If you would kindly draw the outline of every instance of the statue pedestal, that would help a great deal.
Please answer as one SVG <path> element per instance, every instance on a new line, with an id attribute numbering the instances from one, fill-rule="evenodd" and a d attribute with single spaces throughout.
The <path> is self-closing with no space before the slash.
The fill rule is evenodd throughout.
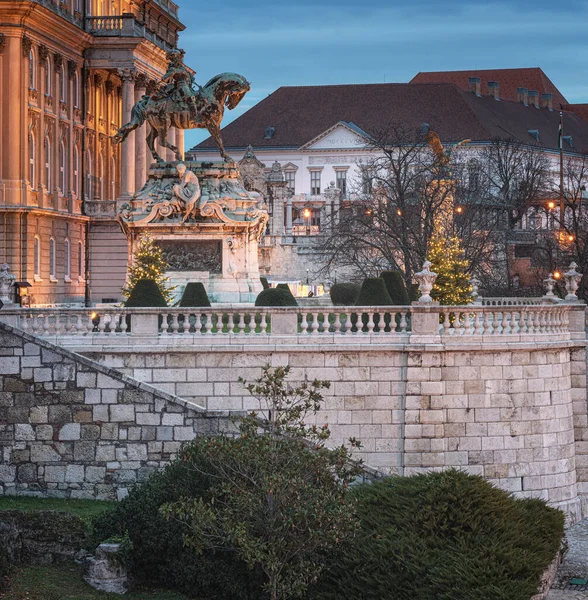
<path id="1" fill-rule="evenodd" d="M 262 288 L 259 277 L 258 244 L 266 229 L 268 214 L 257 193 L 245 191 L 238 169 L 234 163 L 217 163 L 185 162 L 186 168 L 197 176 L 202 196 L 195 195 L 192 202 L 189 196 L 193 187 L 187 187 L 179 197 L 173 187 L 183 184 L 176 167 L 180 163 L 167 163 L 152 165 L 145 185 L 130 201 L 119 205 L 119 219 L 128 239 L 131 258 L 141 235 L 148 233 L 162 248 L 168 264 L 170 283 L 176 286 L 176 299 L 180 298 L 187 282 L 199 281 L 204 284 L 212 302 L 241 303 L 253 302 Z"/>

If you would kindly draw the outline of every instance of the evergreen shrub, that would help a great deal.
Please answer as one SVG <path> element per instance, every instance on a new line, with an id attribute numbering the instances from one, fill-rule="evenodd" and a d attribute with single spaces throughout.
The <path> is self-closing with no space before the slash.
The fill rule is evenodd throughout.
<path id="1" fill-rule="evenodd" d="M 409 297 L 404 283 L 404 279 L 402 275 L 399 271 L 383 271 L 380 275 L 384 282 L 387 290 L 392 300 L 392 303 L 397 306 L 407 306 L 409 303 Z"/>
<path id="2" fill-rule="evenodd" d="M 356 306 L 388 306 L 393 304 L 392 300 L 384 282 L 384 280 L 378 277 L 379 278 L 366 278 L 362 283 L 356 302 Z"/>
<path id="3" fill-rule="evenodd" d="M 297 302 L 291 292 L 282 288 L 277 287 L 275 288 L 270 288 L 261 292 L 257 297 L 255 302 L 255 306 L 275 307 L 284 306 L 298 306 Z"/>
<path id="4" fill-rule="evenodd" d="M 363 600 L 368 597 L 388 600 L 528 600 L 537 592 L 542 574 L 555 558 L 564 536 L 564 514 L 538 499 L 517 499 L 492 485 L 481 477 L 454 470 L 407 477 L 388 478 L 372 484 L 358 486 L 355 491 L 360 528 L 354 539 L 333 556 L 316 589 L 307 597 L 316 600 Z"/>
<path id="5" fill-rule="evenodd" d="M 288 284 L 284 283 L 281 283 L 276 286 L 276 289 L 281 289 L 287 292 L 294 301 L 296 302 L 295 298 Z"/>
<path id="6" fill-rule="evenodd" d="M 270 288 L 267 278 L 262 276 L 261 278 L 260 276 L 260 281 L 262 285 L 264 290 Z"/>
<path id="7" fill-rule="evenodd" d="M 179 304 L 180 307 L 210 307 L 211 305 L 210 301 L 203 283 L 201 282 L 189 282 L 186 286 Z"/>
<path id="8" fill-rule="evenodd" d="M 329 293 L 333 304 L 335 305 L 348 306 L 355 305 L 358 296 L 360 291 L 360 285 L 353 283 L 338 283 L 332 285 Z"/>
<path id="9" fill-rule="evenodd" d="M 140 279 L 135 285 L 130 292 L 130 294 L 125 304 L 126 307 L 166 307 L 167 305 L 166 301 L 158 285 L 154 280 L 148 279 Z"/>
<path id="10" fill-rule="evenodd" d="M 173 520 L 166 520 L 161 514 L 159 509 L 163 504 L 176 501 L 183 497 L 205 497 L 210 484 L 206 476 L 200 474 L 194 462 L 178 461 L 169 464 L 163 471 L 151 475 L 145 482 L 131 490 L 128 496 L 116 505 L 115 509 L 99 516 L 92 522 L 88 545 L 92 552 L 100 542 L 113 537 L 123 537 L 127 534 L 132 544 L 127 560 L 127 567 L 131 575 L 140 582 L 151 583 L 167 588 L 173 588 L 190 596 L 215 600 L 257 600 L 261 583 L 261 574 L 250 570 L 230 552 L 208 551 L 199 556 L 192 548 L 184 546 L 183 537 L 188 530 L 185 525 Z"/>

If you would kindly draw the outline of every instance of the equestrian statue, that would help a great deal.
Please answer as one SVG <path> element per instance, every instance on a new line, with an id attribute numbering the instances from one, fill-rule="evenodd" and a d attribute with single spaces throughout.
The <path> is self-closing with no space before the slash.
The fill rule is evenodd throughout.
<path id="1" fill-rule="evenodd" d="M 151 95 L 144 95 L 132 108 L 131 121 L 120 128 L 113 138 L 115 144 L 123 142 L 129 133 L 141 126 L 145 121 L 151 126 L 146 141 L 153 158 L 159 163 L 165 162 L 155 150 L 155 141 L 159 138 L 159 144 L 173 151 L 178 161 L 183 160 L 179 149 L 167 140 L 168 130 L 172 127 L 183 129 L 206 128 L 214 140 L 225 162 L 233 161 L 226 153 L 221 137 L 220 126 L 226 106 L 230 111 L 236 107 L 250 88 L 250 84 L 243 76 L 233 73 L 223 73 L 214 77 L 202 87 L 195 83 L 193 75 L 183 63 L 184 51 L 174 49 L 167 54 L 169 65 L 158 91 Z"/>

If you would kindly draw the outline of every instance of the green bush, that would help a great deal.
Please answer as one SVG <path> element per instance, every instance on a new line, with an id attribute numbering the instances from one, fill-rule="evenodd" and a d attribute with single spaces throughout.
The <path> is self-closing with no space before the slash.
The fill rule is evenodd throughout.
<path id="1" fill-rule="evenodd" d="M 295 299 L 294 295 L 292 293 L 290 288 L 288 284 L 284 283 L 279 283 L 281 284 L 277 284 L 276 289 L 281 289 L 285 291 L 290 295 L 292 299 Z"/>
<path id="2" fill-rule="evenodd" d="M 201 282 L 189 282 L 186 286 L 179 304 L 180 307 L 210 307 L 211 305 L 210 301 L 203 283 Z"/>
<path id="3" fill-rule="evenodd" d="M 387 290 L 383 279 L 379 278 L 368 278 L 363 281 L 359 294 L 356 301 L 356 306 L 388 306 L 393 304 L 392 300 Z"/>
<path id="4" fill-rule="evenodd" d="M 150 279 L 140 279 L 133 288 L 125 304 L 126 307 L 166 307 L 167 304 L 159 287 L 155 281 Z"/>
<path id="5" fill-rule="evenodd" d="M 335 305 L 348 306 L 355 305 L 358 296 L 360 291 L 360 285 L 353 283 L 340 283 L 332 285 L 329 293 L 333 304 Z"/>
<path id="6" fill-rule="evenodd" d="M 379 275 L 384 281 L 385 285 L 394 305 L 399 306 L 407 306 L 409 303 L 409 297 L 404 282 L 402 274 L 398 271 L 384 271 Z"/>
<path id="7" fill-rule="evenodd" d="M 270 288 L 267 278 L 262 276 L 261 278 L 260 276 L 260 281 L 262 285 L 264 290 Z"/>
<path id="8" fill-rule="evenodd" d="M 360 526 L 359 534 L 335 556 L 331 556 L 329 566 L 318 585 L 309 597 L 315 600 L 362 600 L 366 598 L 387 600 L 527 600 L 537 591 L 541 576 L 556 556 L 564 534 L 564 514 L 535 499 L 517 499 L 492 485 L 483 478 L 455 470 L 410 477 L 388 478 L 370 485 L 361 485 L 355 490 Z"/>
<path id="9" fill-rule="evenodd" d="M 284 306 L 297 306 L 298 304 L 289 289 L 288 290 L 278 287 L 264 290 L 258 295 L 255 302 L 255 306 L 275 307 Z"/>
<path id="10" fill-rule="evenodd" d="M 165 520 L 159 510 L 163 504 L 176 501 L 183 497 L 205 497 L 209 486 L 207 478 L 199 473 L 195 464 L 185 461 L 174 461 L 164 471 L 153 474 L 147 481 L 131 490 L 128 496 L 117 505 L 113 511 L 100 516 L 93 521 L 89 544 L 91 552 L 98 544 L 109 538 L 128 536 L 132 544 L 127 564 L 131 574 L 141 582 L 156 584 L 181 591 L 192 597 L 206 598 L 212 600 L 257 600 L 261 583 L 261 574 L 251 571 L 230 552 L 208 551 L 199 556 L 193 549 L 184 546 L 183 537 L 188 531 L 185 525 L 173 520 Z"/>

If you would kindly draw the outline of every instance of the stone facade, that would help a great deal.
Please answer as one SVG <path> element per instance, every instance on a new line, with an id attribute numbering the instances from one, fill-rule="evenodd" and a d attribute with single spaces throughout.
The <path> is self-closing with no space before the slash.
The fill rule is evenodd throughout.
<path id="1" fill-rule="evenodd" d="M 197 405 L 133 380 L 117 371 L 97 364 L 90 360 L 23 333 L 0 323 L 0 449 L 2 460 L 0 467 L 0 494 L 45 495 L 51 497 L 92 498 L 113 499 L 123 497 L 130 485 L 142 480 L 173 458 L 182 444 L 199 434 L 212 433 L 233 428 L 227 412 L 207 412 Z"/>

